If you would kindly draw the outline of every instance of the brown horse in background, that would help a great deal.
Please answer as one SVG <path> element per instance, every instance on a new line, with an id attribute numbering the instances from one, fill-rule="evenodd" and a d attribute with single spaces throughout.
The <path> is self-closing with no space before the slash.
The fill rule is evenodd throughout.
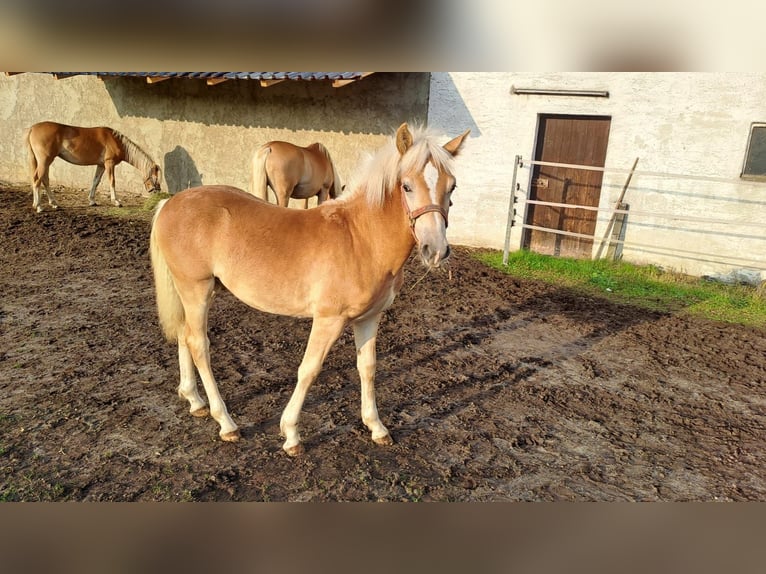
<path id="1" fill-rule="evenodd" d="M 253 308 L 272 313 L 314 320 L 293 393 L 282 414 L 279 428 L 286 439 L 282 448 L 292 456 L 302 451 L 298 422 L 303 403 L 331 348 L 348 324 L 353 326 L 361 388 L 361 418 L 377 444 L 387 445 L 393 442 L 378 413 L 375 397 L 376 337 L 382 314 L 393 302 L 404 281 L 403 267 L 414 246 L 426 268 L 439 267 L 450 255 L 446 232 L 451 196 L 456 185 L 452 164 L 469 131 L 440 146 L 426 130 L 411 130 L 403 123 L 392 138 L 378 153 L 359 177 L 360 184 L 338 199 L 307 210 L 283 209 L 232 187 L 211 185 L 186 190 L 158 203 L 151 229 L 150 248 L 160 324 L 167 339 L 177 341 L 180 370 L 179 396 L 188 401 L 192 416 L 212 416 L 219 426 L 222 440 L 237 441 L 241 435 L 221 396 L 211 368 L 207 330 L 209 309 L 217 279 L 235 296 Z M 208 401 L 204 401 L 198 392 L 195 367 L 201 378 Z"/>
<path id="2" fill-rule="evenodd" d="M 116 206 L 122 206 L 116 196 L 114 172 L 115 166 L 124 161 L 136 168 L 143 174 L 145 189 L 150 192 L 160 191 L 160 168 L 140 147 L 118 131 L 108 127 L 77 127 L 47 121 L 34 124 L 25 134 L 32 180 L 33 206 L 39 213 L 43 210 L 40 204 L 40 185 L 44 186 L 49 203 L 54 209 L 58 207 L 49 185 L 49 169 L 52 162 L 59 157 L 70 163 L 77 165 L 97 165 L 96 171 L 89 194 L 89 204 L 95 207 L 95 191 L 105 171 L 110 187 L 112 203 Z"/>
<path id="3" fill-rule="evenodd" d="M 317 142 L 305 147 L 301 147 L 285 141 L 271 141 L 259 147 L 253 155 L 252 166 L 251 193 L 268 201 L 268 186 L 274 192 L 278 206 L 287 207 L 290 198 L 304 199 L 304 209 L 308 207 L 308 199 L 317 195 L 317 203 L 321 204 L 329 198 L 334 198 L 341 194 L 341 183 L 329 153 L 323 144 Z"/>

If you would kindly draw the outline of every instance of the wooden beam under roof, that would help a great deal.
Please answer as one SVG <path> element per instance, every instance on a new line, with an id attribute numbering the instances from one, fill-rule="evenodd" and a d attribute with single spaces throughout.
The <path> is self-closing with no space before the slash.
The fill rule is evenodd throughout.
<path id="1" fill-rule="evenodd" d="M 147 76 L 146 81 L 149 84 L 153 84 L 161 82 L 170 79 L 170 76 Z"/>
<path id="2" fill-rule="evenodd" d="M 284 77 L 283 79 L 274 79 L 266 80 L 264 79 L 260 80 L 260 83 L 261 87 L 269 87 L 284 81 Z"/>
<path id="3" fill-rule="evenodd" d="M 339 88 L 362 79 L 374 73 L 375 72 L 363 72 L 360 78 L 346 79 L 342 79 L 334 80 L 332 84 L 333 88 Z"/>
<path id="4" fill-rule="evenodd" d="M 219 77 L 217 78 L 210 78 L 206 80 L 206 84 L 209 86 L 214 86 L 227 81 L 229 80 L 229 78 Z"/>

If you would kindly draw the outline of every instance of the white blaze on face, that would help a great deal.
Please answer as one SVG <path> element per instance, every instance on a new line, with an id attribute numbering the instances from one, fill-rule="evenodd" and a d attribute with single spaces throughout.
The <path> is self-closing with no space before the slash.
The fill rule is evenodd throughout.
<path id="1" fill-rule="evenodd" d="M 436 192 L 439 174 L 438 170 L 430 162 L 426 164 L 423 173 L 424 179 L 427 186 L 429 190 L 429 196 L 432 203 L 436 204 Z"/>

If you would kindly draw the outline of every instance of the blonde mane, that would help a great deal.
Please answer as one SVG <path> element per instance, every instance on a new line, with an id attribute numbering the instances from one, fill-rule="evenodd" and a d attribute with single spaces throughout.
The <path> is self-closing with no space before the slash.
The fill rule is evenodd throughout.
<path id="1" fill-rule="evenodd" d="M 122 146 L 125 154 L 125 161 L 139 170 L 146 175 L 150 172 L 155 163 L 148 154 L 141 149 L 138 145 L 123 134 L 112 128 L 112 133 Z"/>
<path id="2" fill-rule="evenodd" d="M 373 155 L 364 160 L 351 181 L 351 192 L 343 195 L 340 199 L 353 197 L 362 194 L 366 196 L 368 203 L 372 206 L 381 206 L 387 195 L 396 185 L 402 173 L 410 171 L 421 171 L 429 159 L 437 169 L 452 172 L 453 156 L 436 141 L 437 136 L 422 126 L 417 126 L 412 130 L 413 144 L 402 157 L 396 146 L 394 135 Z"/>

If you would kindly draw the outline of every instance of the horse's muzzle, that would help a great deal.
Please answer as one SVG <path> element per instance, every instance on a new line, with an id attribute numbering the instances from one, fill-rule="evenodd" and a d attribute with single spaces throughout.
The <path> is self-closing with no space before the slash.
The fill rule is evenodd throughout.
<path id="1" fill-rule="evenodd" d="M 428 243 L 422 243 L 419 247 L 419 254 L 424 265 L 430 269 L 440 267 L 442 263 L 448 260 L 451 254 L 451 249 L 448 243 L 441 249 L 435 248 Z"/>

